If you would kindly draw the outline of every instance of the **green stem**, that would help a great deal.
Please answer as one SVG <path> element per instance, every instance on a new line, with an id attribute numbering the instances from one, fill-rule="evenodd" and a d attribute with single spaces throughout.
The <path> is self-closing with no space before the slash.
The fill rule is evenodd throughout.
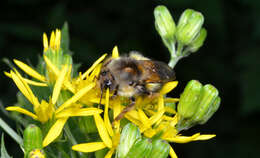
<path id="1" fill-rule="evenodd" d="M 72 144 L 72 145 L 76 145 L 77 143 L 76 139 L 75 139 L 70 130 L 68 125 L 66 124 L 64 128 L 65 132 Z"/>
<path id="2" fill-rule="evenodd" d="M 10 128 L 8 124 L 6 124 L 0 117 L 0 127 L 2 127 L 5 132 L 9 135 L 21 146 L 23 146 L 23 141 L 22 137 L 21 137 L 11 128 Z"/>
<path id="3" fill-rule="evenodd" d="M 78 144 L 76 140 L 72 134 L 68 125 L 66 124 L 64 128 L 64 130 L 68 138 L 72 144 L 73 145 L 74 145 Z M 83 156 L 83 153 L 79 152 L 78 152 L 80 156 Z"/>
<path id="4" fill-rule="evenodd" d="M 176 55 L 179 57 L 184 55 L 182 53 L 183 48 L 183 44 L 179 43 L 178 43 Z"/>

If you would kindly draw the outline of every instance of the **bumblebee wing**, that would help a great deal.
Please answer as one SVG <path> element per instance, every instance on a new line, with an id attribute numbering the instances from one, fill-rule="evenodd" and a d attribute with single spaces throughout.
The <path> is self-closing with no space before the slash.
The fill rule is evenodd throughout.
<path id="1" fill-rule="evenodd" d="M 159 61 L 147 60 L 139 60 L 138 63 L 138 69 L 142 71 L 143 76 L 142 79 L 143 80 L 147 83 L 163 83 L 175 80 L 175 73 L 173 69 L 168 66 L 168 65 L 164 63 Z"/>

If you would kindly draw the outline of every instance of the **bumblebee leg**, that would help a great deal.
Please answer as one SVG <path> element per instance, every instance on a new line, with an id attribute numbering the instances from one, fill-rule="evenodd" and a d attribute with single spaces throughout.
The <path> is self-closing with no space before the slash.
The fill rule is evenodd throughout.
<path id="1" fill-rule="evenodd" d="M 128 112 L 134 109 L 135 107 L 135 98 L 133 97 L 130 98 L 131 103 L 120 112 L 122 113 L 118 114 L 118 115 L 114 120 L 112 124 L 112 126 L 114 126 L 114 122 L 117 121 L 122 120 L 120 119 L 124 118 L 124 115 Z"/>

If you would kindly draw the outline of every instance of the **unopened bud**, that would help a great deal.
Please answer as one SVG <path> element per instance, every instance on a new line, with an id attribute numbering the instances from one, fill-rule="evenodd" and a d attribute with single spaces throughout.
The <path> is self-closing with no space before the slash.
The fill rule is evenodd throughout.
<path id="1" fill-rule="evenodd" d="M 203 44 L 206 38 L 207 34 L 207 32 L 205 28 L 202 28 L 199 33 L 191 43 L 188 47 L 189 51 L 192 52 L 196 52 Z"/>
<path id="2" fill-rule="evenodd" d="M 147 138 L 142 138 L 144 139 L 138 139 L 131 148 L 126 156 L 126 158 L 146 158 L 149 154 L 150 156 L 150 153 L 152 149 L 152 142 L 151 140 Z"/>
<path id="3" fill-rule="evenodd" d="M 32 124 L 28 126 L 24 131 L 23 137 L 24 145 L 25 155 L 28 155 L 32 150 L 37 149 L 42 149 L 42 134 L 41 129 L 37 126 Z"/>
<path id="4" fill-rule="evenodd" d="M 200 124 L 205 124 L 212 116 L 218 109 L 220 105 L 221 101 L 220 97 L 217 97 L 215 101 L 213 103 L 209 108 L 207 112 L 203 117 L 199 123 Z"/>
<path id="5" fill-rule="evenodd" d="M 176 29 L 175 23 L 170 13 L 166 7 L 161 5 L 159 6 L 157 6 L 154 11 L 155 21 L 155 25 L 156 29 L 162 38 L 168 40 L 174 40 L 174 36 Z"/>
<path id="6" fill-rule="evenodd" d="M 203 15 L 199 12 L 190 9 L 186 9 L 182 14 L 177 26 L 176 37 L 178 41 L 179 42 L 184 45 L 187 45 L 191 43 L 199 33 L 204 21 L 204 19 Z"/>
<path id="7" fill-rule="evenodd" d="M 198 109 L 195 115 L 193 115 L 192 119 L 194 122 L 198 122 L 203 121 L 204 116 L 208 114 L 207 113 L 217 98 L 218 96 L 218 90 L 213 86 L 209 84 L 203 86 L 199 100 Z"/>
<path id="8" fill-rule="evenodd" d="M 188 119 L 192 117 L 196 111 L 198 107 L 197 105 L 196 107 L 196 102 L 197 102 L 202 88 L 202 84 L 199 81 L 195 80 L 191 80 L 187 85 L 184 90 L 184 91 L 181 95 L 179 103 L 177 108 L 178 110 L 179 117 L 181 117 L 184 119 Z"/>
<path id="9" fill-rule="evenodd" d="M 141 134 L 138 128 L 138 127 L 131 123 L 127 123 L 129 124 L 125 125 L 121 133 L 119 147 L 118 145 L 117 152 L 117 157 L 120 158 L 125 158 L 130 149 L 136 141 L 137 140 L 141 138 Z"/>
<path id="10" fill-rule="evenodd" d="M 165 141 L 160 139 L 155 139 L 157 140 L 153 140 L 152 143 L 152 150 L 150 154 L 151 155 L 147 157 L 151 158 L 167 158 L 169 154 L 170 148 L 170 147 L 169 143 Z"/>

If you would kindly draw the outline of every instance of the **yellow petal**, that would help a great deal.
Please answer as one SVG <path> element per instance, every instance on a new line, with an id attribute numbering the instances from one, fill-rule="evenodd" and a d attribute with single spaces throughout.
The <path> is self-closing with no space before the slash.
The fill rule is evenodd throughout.
<path id="1" fill-rule="evenodd" d="M 116 45 L 113 49 L 112 54 L 112 58 L 118 58 L 119 56 L 118 47 Z"/>
<path id="2" fill-rule="evenodd" d="M 156 112 L 156 114 L 149 118 L 149 120 L 151 124 L 152 125 L 156 123 L 156 122 L 160 120 L 164 113 L 164 111 L 158 111 L 160 112 Z"/>
<path id="3" fill-rule="evenodd" d="M 83 79 L 87 76 L 88 76 L 90 72 L 94 70 L 94 69 L 98 64 L 104 60 L 107 55 L 108 54 L 105 54 L 103 55 L 96 61 L 94 63 L 82 76 L 82 80 Z"/>
<path id="4" fill-rule="evenodd" d="M 158 111 L 164 111 L 164 100 L 163 95 L 160 95 L 158 99 Z"/>
<path id="5" fill-rule="evenodd" d="M 191 136 L 184 136 L 176 135 L 178 136 L 163 138 L 166 140 L 177 143 L 187 143 L 192 141 L 196 141 L 198 139 L 196 138 L 200 136 L 200 133 L 197 133 Z"/>
<path id="6" fill-rule="evenodd" d="M 68 66 L 66 65 L 64 66 L 63 67 L 59 76 L 58 75 L 58 79 L 56 80 L 52 96 L 52 103 L 55 104 L 58 99 L 60 92 L 65 78 L 66 72 L 67 74 Z"/>
<path id="7" fill-rule="evenodd" d="M 161 90 L 160 93 L 163 95 L 168 93 L 176 87 L 178 83 L 178 81 L 171 81 L 173 82 L 169 82 L 164 85 Z"/>
<path id="8" fill-rule="evenodd" d="M 165 102 L 170 103 L 175 103 L 179 101 L 179 98 L 165 98 Z"/>
<path id="9" fill-rule="evenodd" d="M 60 112 L 65 108 L 66 108 L 77 101 L 84 95 L 89 91 L 95 86 L 95 83 L 92 83 L 88 85 L 80 90 L 69 99 L 64 103 L 56 110 L 56 114 Z"/>
<path id="10" fill-rule="evenodd" d="M 22 108 L 17 106 L 10 106 L 5 109 L 9 111 L 14 111 L 19 112 L 26 115 L 31 117 L 36 120 L 38 120 L 38 117 L 34 114 L 33 113 Z"/>
<path id="11" fill-rule="evenodd" d="M 60 47 L 61 35 L 61 31 L 58 29 L 56 29 L 55 43 L 55 47 L 58 51 Z"/>
<path id="12" fill-rule="evenodd" d="M 46 87 L 49 86 L 45 83 L 38 82 L 34 81 L 24 78 L 24 80 L 27 84 L 35 86 L 44 87 Z"/>
<path id="13" fill-rule="evenodd" d="M 72 146 L 72 150 L 78 151 L 81 152 L 92 152 L 100 150 L 106 148 L 106 145 L 102 142 L 94 142 L 90 143 L 87 143 L 79 144 Z"/>
<path id="14" fill-rule="evenodd" d="M 51 71 L 57 76 L 58 76 L 60 72 L 58 68 L 49 60 L 47 56 L 43 55 L 45 56 L 43 56 L 46 64 Z"/>
<path id="15" fill-rule="evenodd" d="M 104 121 L 106 128 L 108 132 L 111 137 L 113 136 L 113 131 L 111 123 L 109 119 L 108 111 L 109 105 L 109 89 L 107 89 L 106 92 L 106 100 L 104 114 Z"/>
<path id="16" fill-rule="evenodd" d="M 103 110 L 96 108 L 80 108 L 82 109 L 76 108 L 70 108 L 66 109 L 62 111 L 56 115 L 56 118 L 68 117 L 75 116 L 88 116 L 96 114 L 99 114 L 103 112 Z"/>
<path id="17" fill-rule="evenodd" d="M 54 31 L 52 31 L 50 39 L 50 47 L 53 49 L 55 45 L 55 35 Z"/>
<path id="18" fill-rule="evenodd" d="M 113 115 L 114 119 L 121 113 L 122 109 L 120 102 L 120 101 L 121 100 L 117 99 L 113 102 L 112 106 L 113 104 Z M 119 133 L 120 127 L 120 120 L 116 121 L 115 122 L 114 127 L 117 133 L 118 131 Z"/>
<path id="19" fill-rule="evenodd" d="M 175 152 L 171 146 L 170 147 L 170 154 L 171 158 L 178 158 Z"/>
<path id="20" fill-rule="evenodd" d="M 7 77 L 12 78 L 11 74 L 5 71 L 4 72 L 4 73 Z"/>
<path id="21" fill-rule="evenodd" d="M 112 142 L 111 138 L 110 138 L 108 133 L 104 122 L 99 114 L 95 114 L 94 117 L 96 125 L 97 128 L 100 136 L 102 140 L 108 148 L 112 148 Z"/>
<path id="22" fill-rule="evenodd" d="M 144 131 L 144 136 L 150 138 L 151 138 L 157 133 L 156 130 L 155 130 L 151 128 Z"/>
<path id="23" fill-rule="evenodd" d="M 55 140 L 61 133 L 64 126 L 68 118 L 67 116 L 66 118 L 64 118 L 58 119 L 50 129 L 43 141 L 43 147 L 45 147 Z"/>
<path id="24" fill-rule="evenodd" d="M 213 135 L 201 135 L 194 139 L 194 141 L 197 140 L 195 141 L 200 140 L 207 140 L 215 137 L 217 135 L 211 134 Z"/>
<path id="25" fill-rule="evenodd" d="M 45 56 L 43 56 L 46 63 L 46 64 L 50 70 L 54 73 L 56 77 L 59 76 L 60 72 L 58 68 L 46 57 L 48 56 L 43 55 Z M 75 90 L 72 85 L 67 79 L 66 81 L 65 79 L 64 84 L 66 87 L 67 88 L 73 93 L 75 93 Z"/>
<path id="26" fill-rule="evenodd" d="M 110 149 L 107 153 L 104 158 L 111 158 L 115 150 L 115 148 L 111 148 L 113 149 Z"/>
<path id="27" fill-rule="evenodd" d="M 138 108 L 138 112 L 140 120 L 146 128 L 150 128 L 151 125 L 149 119 L 143 111 L 142 109 Z"/>
<path id="28" fill-rule="evenodd" d="M 44 76 L 40 74 L 36 71 L 26 64 L 18 60 L 14 59 L 14 63 L 25 72 L 29 75 L 43 82 L 45 81 L 45 77 Z"/>
<path id="29" fill-rule="evenodd" d="M 44 52 L 46 52 L 47 51 L 49 46 L 48 45 L 48 39 L 46 33 L 44 33 L 43 36 L 43 40 Z"/>
<path id="30" fill-rule="evenodd" d="M 11 75 L 13 80 L 17 86 L 18 88 L 27 99 L 35 106 L 39 106 L 39 104 L 38 100 L 34 95 L 29 86 L 24 80 L 20 74 L 16 71 L 15 74 L 12 70 L 11 73 Z"/>
<path id="31" fill-rule="evenodd" d="M 89 80 L 92 81 L 96 78 L 97 78 L 98 74 L 99 75 L 102 65 L 101 63 L 97 65 L 95 69 L 94 69 L 89 77 Z"/>

